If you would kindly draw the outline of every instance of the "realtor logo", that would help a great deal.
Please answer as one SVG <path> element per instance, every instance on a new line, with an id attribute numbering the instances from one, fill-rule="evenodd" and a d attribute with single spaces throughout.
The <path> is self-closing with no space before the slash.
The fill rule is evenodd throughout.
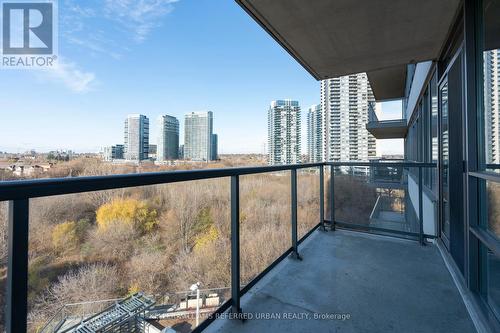
<path id="1" fill-rule="evenodd" d="M 57 26 L 56 17 L 56 5 L 55 1 L 36 1 L 6 1 L 2 2 L 2 61 L 1 63 L 3 68 L 16 68 L 51 67 L 57 58 L 56 54 L 56 30 Z"/>

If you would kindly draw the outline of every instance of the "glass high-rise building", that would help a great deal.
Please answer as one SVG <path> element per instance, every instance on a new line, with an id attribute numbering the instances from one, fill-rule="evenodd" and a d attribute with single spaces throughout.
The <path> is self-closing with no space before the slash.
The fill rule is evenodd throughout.
<path id="1" fill-rule="evenodd" d="M 307 115 L 307 148 L 308 158 L 310 162 L 319 162 L 323 161 L 323 117 L 320 104 L 316 104 L 309 107 Z"/>
<path id="2" fill-rule="evenodd" d="M 372 158 L 376 157 L 376 138 L 365 129 L 368 121 L 369 104 L 376 102 L 366 74 L 364 73 L 357 74 L 322 80 L 321 83 L 321 105 L 323 121 L 323 147 L 322 156 L 325 161 L 366 161 Z"/>
<path id="3" fill-rule="evenodd" d="M 179 123 L 178 119 L 172 116 L 168 115 L 163 115 L 158 117 L 157 124 L 158 128 L 157 149 L 157 161 L 175 160 L 179 158 Z"/>
<path id="4" fill-rule="evenodd" d="M 148 159 L 149 145 L 149 119 L 145 115 L 135 114 L 127 115 L 124 125 L 124 156 L 126 160 L 132 160 L 139 161 Z"/>
<path id="5" fill-rule="evenodd" d="M 211 150 L 212 160 L 217 160 L 218 158 L 218 135 L 216 134 L 212 134 L 211 146 Z"/>
<path id="6" fill-rule="evenodd" d="M 184 150 L 184 158 L 196 161 L 208 161 L 212 159 L 212 146 L 213 124 L 213 114 L 210 110 L 206 112 L 192 112 L 185 115 L 185 127 Z"/>
<path id="7" fill-rule="evenodd" d="M 287 99 L 285 100 L 276 100 L 271 102 L 268 112 L 268 163 L 272 165 L 293 164 L 300 163 L 301 159 L 301 110 L 298 101 Z"/>

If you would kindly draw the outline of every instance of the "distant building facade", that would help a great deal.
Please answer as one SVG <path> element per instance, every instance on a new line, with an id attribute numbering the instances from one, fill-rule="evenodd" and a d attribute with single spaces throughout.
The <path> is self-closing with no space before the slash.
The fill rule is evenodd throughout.
<path id="1" fill-rule="evenodd" d="M 185 145 L 181 144 L 178 149 L 179 159 L 184 159 L 184 146 Z"/>
<path id="2" fill-rule="evenodd" d="M 212 159 L 212 146 L 213 124 L 213 114 L 210 110 L 206 112 L 194 112 L 190 113 L 185 116 L 185 127 L 184 150 L 184 158 L 196 161 L 208 161 Z"/>
<path id="3" fill-rule="evenodd" d="M 307 115 L 307 148 L 308 160 L 313 163 L 320 162 L 324 160 L 323 153 L 324 149 L 323 148 L 323 115 L 321 111 L 321 104 L 316 104 L 309 107 Z"/>
<path id="4" fill-rule="evenodd" d="M 322 159 L 326 161 L 366 161 L 376 157 L 377 152 L 376 145 L 376 139 L 367 131 L 366 126 L 368 118 L 369 103 L 376 102 L 365 72 L 321 81 L 321 107 L 323 127 L 322 136 Z"/>
<path id="5" fill-rule="evenodd" d="M 178 119 L 172 116 L 167 115 L 163 115 L 158 118 L 158 129 L 157 152 L 157 160 L 159 161 L 174 160 L 179 158 L 179 123 Z"/>
<path id="6" fill-rule="evenodd" d="M 124 159 L 124 145 L 118 144 L 117 145 L 109 146 L 103 148 L 103 156 L 102 156 L 105 161 L 111 161 L 119 159 Z"/>
<path id="7" fill-rule="evenodd" d="M 148 159 L 149 145 L 149 120 L 146 116 L 138 114 L 127 115 L 124 126 L 124 155 L 125 159 L 130 160 L 139 161 Z"/>
<path id="8" fill-rule="evenodd" d="M 212 134 L 211 145 L 211 160 L 218 160 L 218 135 L 216 134 Z"/>
<path id="9" fill-rule="evenodd" d="M 301 151 L 301 110 L 298 101 L 288 100 L 276 100 L 271 102 L 268 112 L 268 163 L 271 165 L 291 164 L 300 163 Z"/>

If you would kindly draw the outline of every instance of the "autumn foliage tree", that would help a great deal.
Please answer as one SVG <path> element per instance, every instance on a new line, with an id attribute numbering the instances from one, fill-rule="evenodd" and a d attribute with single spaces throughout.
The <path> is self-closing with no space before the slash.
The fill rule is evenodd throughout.
<path id="1" fill-rule="evenodd" d="M 155 229 L 158 223 L 157 215 L 158 216 L 156 209 L 151 208 L 145 201 L 129 198 L 127 199 L 116 199 L 109 203 L 103 205 L 97 210 L 96 217 L 97 224 L 100 231 L 105 231 L 112 225 L 115 223 L 122 223 L 133 227 L 138 233 L 143 234 L 147 233 Z"/>
<path id="2" fill-rule="evenodd" d="M 86 232 L 89 226 L 88 220 L 84 219 L 77 222 L 73 221 L 68 221 L 55 225 L 52 230 L 52 244 L 55 250 L 59 252 L 63 252 L 74 249 L 82 242 Z"/>

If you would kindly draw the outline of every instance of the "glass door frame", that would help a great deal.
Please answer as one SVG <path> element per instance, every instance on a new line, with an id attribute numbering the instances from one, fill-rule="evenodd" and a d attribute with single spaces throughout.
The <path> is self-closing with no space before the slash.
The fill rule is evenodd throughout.
<path id="1" fill-rule="evenodd" d="M 442 100 L 442 89 L 445 85 L 448 86 L 448 76 L 447 72 L 443 74 L 438 83 L 438 191 L 439 195 L 438 206 L 438 215 L 439 235 L 448 251 L 450 251 L 450 236 L 446 234 L 444 226 L 445 220 L 444 216 L 445 212 L 444 210 L 443 171 L 443 141 L 442 137 L 443 129 L 443 123 L 442 119 L 443 115 Z M 447 112 L 449 112 L 448 105 L 447 107 Z"/>

